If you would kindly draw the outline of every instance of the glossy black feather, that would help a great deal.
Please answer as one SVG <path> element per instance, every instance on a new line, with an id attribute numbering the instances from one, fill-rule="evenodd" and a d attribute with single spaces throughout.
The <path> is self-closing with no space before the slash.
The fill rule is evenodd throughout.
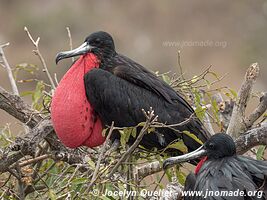
<path id="1" fill-rule="evenodd" d="M 188 175 L 185 185 L 185 191 L 191 191 L 202 192 L 203 196 L 187 196 L 184 200 L 200 200 L 204 199 L 211 200 L 217 200 L 221 199 L 225 200 L 234 199 L 247 200 L 266 199 L 266 189 L 267 163 L 266 161 L 256 160 L 248 157 L 236 155 L 236 147 L 232 138 L 228 134 L 220 133 L 211 137 L 203 146 L 206 152 L 207 159 L 196 174 L 192 174 Z M 217 192 L 226 191 L 230 191 L 234 192 L 238 191 L 242 191 L 245 195 L 233 196 L 224 196 L 210 195 L 206 196 L 207 192 Z M 250 192 L 258 192 L 253 195 Z"/>
<path id="2" fill-rule="evenodd" d="M 116 126 L 122 127 L 135 126 L 139 123 L 145 121 L 142 109 L 148 111 L 151 106 L 159 117 L 159 122 L 170 124 L 174 124 L 182 122 L 194 114 L 192 107 L 176 92 L 167 84 L 142 66 L 135 62 L 125 56 L 116 53 L 112 39 L 109 35 L 105 37 L 105 33 L 101 32 L 99 38 L 95 35 L 92 37 L 89 36 L 86 41 L 91 45 L 96 47 L 92 51 L 100 60 L 100 68 L 89 71 L 84 78 L 86 93 L 88 100 L 91 104 L 96 112 L 100 117 L 104 125 L 111 125 L 113 120 Z M 141 145 L 148 149 L 156 148 L 163 149 L 172 142 L 182 139 L 190 152 L 201 145 L 191 138 L 181 133 L 182 131 L 186 130 L 196 135 L 201 140 L 205 142 L 209 136 L 203 127 L 202 123 L 195 116 L 187 125 L 175 127 L 176 131 L 166 128 L 158 128 L 155 132 L 144 135 Z M 131 142 L 135 139 L 131 138 Z"/>
<path id="3" fill-rule="evenodd" d="M 108 71 L 100 69 L 94 69 L 85 75 L 85 83 L 87 98 L 101 118 L 102 122 L 106 125 L 110 125 L 114 121 L 116 126 L 122 127 L 133 126 L 146 120 L 141 109 L 147 110 L 151 107 L 154 109 L 156 114 L 159 115 L 159 121 L 168 124 L 174 124 L 179 123 L 190 117 L 193 113 L 192 108 L 175 92 L 162 82 L 156 77 L 154 77 L 155 81 L 150 77 L 153 77 L 150 72 L 145 72 L 150 75 L 138 72 L 143 76 L 147 76 L 151 79 L 144 79 L 142 85 L 138 79 L 135 79 L 135 74 L 132 68 L 129 72 L 122 75 L 122 73 L 117 76 Z M 156 129 L 156 133 L 148 134 L 145 135 L 141 143 L 146 148 L 151 149 L 155 147 L 158 149 L 162 149 L 172 142 L 182 137 L 190 152 L 200 146 L 199 144 L 189 137 L 185 135 L 167 128 Z M 198 119 L 194 118 L 190 123 L 180 127 L 175 128 L 180 131 L 186 130 L 191 132 L 198 136 L 203 142 L 208 138 L 204 134 L 206 133 L 201 123 Z M 147 89 L 141 86 L 147 86 Z M 130 71 L 133 74 L 129 74 Z"/>
<path id="4" fill-rule="evenodd" d="M 257 191 L 264 183 L 263 187 L 267 185 L 264 181 L 267 174 L 267 162 L 255 160 L 247 157 L 241 156 L 233 156 L 215 160 L 207 160 L 203 165 L 197 175 L 191 174 L 187 177 L 185 186 L 185 190 L 190 191 L 202 191 L 204 195 L 206 191 L 237 191 L 235 190 L 243 191 L 246 193 L 249 191 Z M 260 198 L 260 196 L 256 195 L 254 196 L 238 196 L 232 197 L 226 196 L 224 197 L 210 196 L 204 199 L 210 200 L 214 200 L 223 199 L 227 200 L 232 199 L 243 199 L 241 200 L 252 199 L 265 199 L 264 195 Z M 196 196 L 194 197 L 186 197 L 185 200 L 202 200 L 205 198 Z M 254 180 L 257 179 L 257 182 Z"/>

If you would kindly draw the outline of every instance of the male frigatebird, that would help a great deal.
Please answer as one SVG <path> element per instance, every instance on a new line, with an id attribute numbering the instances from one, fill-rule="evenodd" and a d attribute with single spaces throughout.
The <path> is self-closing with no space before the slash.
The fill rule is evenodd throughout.
<path id="1" fill-rule="evenodd" d="M 168 128 L 158 128 L 151 133 L 145 134 L 140 144 L 147 149 L 165 149 L 170 143 L 182 139 L 189 152 L 198 148 L 201 144 L 188 135 L 181 133 L 185 130 L 190 132 L 203 142 L 207 141 L 208 135 L 199 119 L 193 117 L 194 111 L 190 105 L 176 92 L 165 82 L 139 64 L 128 58 L 116 52 L 114 42 L 112 38 L 108 33 L 100 31 L 93 33 L 86 38 L 84 43 L 76 49 L 69 51 L 59 53 L 56 58 L 56 64 L 62 59 L 81 55 L 79 59 L 75 62 L 63 78 L 55 92 L 52 101 L 51 115 L 55 130 L 58 136 L 66 146 L 73 147 L 84 145 L 91 147 L 96 146 L 103 143 L 104 139 L 101 134 L 102 126 L 110 126 L 113 120 L 116 127 L 128 127 L 135 126 L 146 120 L 142 110 L 149 110 L 151 106 L 158 117 L 158 121 L 167 124 L 176 124 L 182 122 L 191 117 L 192 120 L 181 126 L 177 126 L 172 129 Z M 112 134 L 114 140 L 119 137 L 119 133 Z M 135 138 L 131 137 L 129 143 L 133 142 Z"/>
<path id="2" fill-rule="evenodd" d="M 170 158 L 164 161 L 163 166 L 166 170 L 167 167 L 201 157 L 202 159 L 197 166 L 195 170 L 195 174 L 191 173 L 187 177 L 185 185 L 185 191 L 191 191 L 202 192 L 200 193 L 192 193 L 190 197 L 188 192 L 184 200 L 195 200 L 210 199 L 214 200 L 223 199 L 227 200 L 231 199 L 235 200 L 258 199 L 264 199 L 263 190 L 266 190 L 267 161 L 255 160 L 246 156 L 236 155 L 236 147 L 234 141 L 229 135 L 223 133 L 219 133 L 214 135 L 204 143 L 204 145 L 192 152 L 184 155 Z"/>

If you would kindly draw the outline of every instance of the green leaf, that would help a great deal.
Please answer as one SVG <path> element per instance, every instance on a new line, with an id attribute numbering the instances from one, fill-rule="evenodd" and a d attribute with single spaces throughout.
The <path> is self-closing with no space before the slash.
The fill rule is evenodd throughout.
<path id="1" fill-rule="evenodd" d="M 257 151 L 256 156 L 257 160 L 262 160 L 263 158 L 264 153 L 266 146 L 264 145 L 260 145 Z"/>
<path id="2" fill-rule="evenodd" d="M 220 123 L 219 114 L 219 110 L 218 105 L 216 101 L 216 100 L 211 98 L 211 102 L 212 108 L 213 113 L 216 119 L 216 121 L 219 125 Z"/>
<path id="3" fill-rule="evenodd" d="M 41 98 L 42 98 L 44 89 L 45 89 L 45 85 L 44 85 L 43 81 L 38 81 L 40 82 L 37 82 L 36 88 L 32 96 L 33 106 L 34 108 L 38 110 L 38 108 L 40 108 L 39 104 L 38 103 Z"/>
<path id="4" fill-rule="evenodd" d="M 124 128 L 123 130 L 119 130 L 120 136 L 121 134 L 120 140 L 122 147 L 126 148 L 125 147 L 127 142 L 128 142 L 132 132 L 132 128 Z"/>
<path id="5" fill-rule="evenodd" d="M 182 184 L 183 186 L 185 184 L 186 176 L 185 172 L 184 174 L 180 169 L 177 173 L 178 182 Z"/>
<path id="6" fill-rule="evenodd" d="M 106 135 L 108 128 L 106 128 L 102 130 L 102 136 L 106 137 L 108 135 Z"/>
<path id="7" fill-rule="evenodd" d="M 25 96 L 33 95 L 34 92 L 32 91 L 23 91 L 25 92 L 21 92 L 20 95 L 20 96 L 24 97 Z"/>
<path id="8" fill-rule="evenodd" d="M 188 148 L 187 147 L 182 140 L 179 141 L 174 143 L 167 146 L 167 148 L 171 148 L 176 149 L 184 153 L 184 154 L 188 153 Z"/>
<path id="9" fill-rule="evenodd" d="M 190 137 L 200 144 L 203 145 L 203 142 L 199 139 L 198 139 L 196 135 L 193 134 L 188 131 L 183 131 L 183 133 Z"/>
<path id="10" fill-rule="evenodd" d="M 140 122 L 138 125 L 138 126 L 143 127 L 144 126 L 146 122 Z"/>
<path id="11" fill-rule="evenodd" d="M 211 84 L 210 81 L 209 81 L 205 79 L 204 80 L 206 84 L 208 89 L 210 89 Z"/>
<path id="12" fill-rule="evenodd" d="M 219 78 L 217 74 L 215 72 L 209 71 L 209 73 L 213 75 L 218 81 L 219 79 Z"/>
<path id="13" fill-rule="evenodd" d="M 80 177 L 76 178 L 72 180 L 72 184 L 81 184 L 85 183 L 88 179 L 84 177 L 82 177 L 78 178 Z"/>
<path id="14" fill-rule="evenodd" d="M 131 135 L 135 138 L 136 138 L 137 132 L 137 128 L 135 127 L 133 128 L 132 129 Z"/>
<path id="15" fill-rule="evenodd" d="M 167 176 L 169 182 L 173 181 L 172 180 L 173 175 L 171 171 L 171 168 L 168 169 L 164 172 L 166 172 L 166 176 Z"/>
<path id="16" fill-rule="evenodd" d="M 95 169 L 95 164 L 93 160 L 89 157 L 87 157 L 87 160 L 86 160 L 90 167 L 93 167 L 91 168 Z"/>
<path id="17" fill-rule="evenodd" d="M 56 192 L 55 194 L 54 190 L 50 189 L 48 191 L 48 195 L 49 199 L 54 200 L 56 200 Z"/>
<path id="18" fill-rule="evenodd" d="M 198 76 L 193 76 L 193 78 L 191 80 L 192 84 L 196 83 L 199 79 Z"/>
<path id="19" fill-rule="evenodd" d="M 234 90 L 230 88 L 228 88 L 230 92 L 236 100 L 237 96 L 238 98 L 237 92 Z"/>
<path id="20" fill-rule="evenodd" d="M 202 108 L 202 106 L 198 105 L 195 110 L 195 112 L 197 116 L 200 120 L 203 120 L 205 116 L 206 108 Z"/>
<path id="21" fill-rule="evenodd" d="M 163 74 L 162 77 L 163 81 L 164 81 L 168 84 L 170 84 L 171 80 L 169 76 L 167 74 Z"/>
<path id="22" fill-rule="evenodd" d="M 147 129 L 147 133 L 149 134 L 150 133 L 155 132 L 155 127 L 151 127 Z"/>

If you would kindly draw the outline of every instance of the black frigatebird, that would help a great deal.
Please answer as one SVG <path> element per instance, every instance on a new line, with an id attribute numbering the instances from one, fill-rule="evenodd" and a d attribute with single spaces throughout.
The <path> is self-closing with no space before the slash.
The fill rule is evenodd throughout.
<path id="1" fill-rule="evenodd" d="M 145 134 L 140 144 L 147 149 L 157 148 L 159 150 L 166 148 L 171 143 L 181 139 L 187 147 L 189 152 L 198 148 L 201 144 L 187 135 L 181 132 L 186 130 L 192 133 L 204 143 L 209 136 L 198 118 L 191 116 L 195 113 L 190 105 L 176 92 L 166 83 L 155 75 L 142 66 L 127 57 L 117 53 L 115 47 L 113 39 L 108 33 L 100 31 L 93 33 L 86 38 L 84 43 L 76 49 L 59 53 L 56 58 L 56 64 L 62 59 L 81 55 L 64 77 L 56 90 L 52 100 L 51 116 L 57 134 L 64 144 L 70 147 L 77 147 L 83 145 L 90 147 L 100 145 L 103 141 L 101 133 L 102 126 L 110 126 L 113 120 L 116 127 L 128 127 L 135 126 L 146 120 L 142 110 L 149 110 L 151 106 L 158 117 L 158 121 L 167 124 L 177 124 L 191 117 L 191 119 L 186 125 L 174 127 L 175 130 L 167 128 L 156 128 L 153 133 Z M 111 136 L 115 139 L 119 138 L 119 133 L 115 133 Z M 131 137 L 129 143 L 133 142 L 135 138 Z M 179 150 L 178 154 L 183 154 Z"/>
<path id="2" fill-rule="evenodd" d="M 259 199 L 264 199 L 263 190 L 266 190 L 267 163 L 266 161 L 256 160 L 246 156 L 236 155 L 236 147 L 234 141 L 229 135 L 223 133 L 219 133 L 210 137 L 210 139 L 205 142 L 203 146 L 194 151 L 184 155 L 169 158 L 164 161 L 163 166 L 165 169 L 173 165 L 202 157 L 202 159 L 196 167 L 195 174 L 191 173 L 188 175 L 185 184 L 185 191 L 201 191 L 202 195 L 196 193 L 192 196 L 186 195 L 184 200 L 193 200 L 210 199 L 214 200 L 223 199 L 227 200 L 231 199 L 235 200 Z"/>

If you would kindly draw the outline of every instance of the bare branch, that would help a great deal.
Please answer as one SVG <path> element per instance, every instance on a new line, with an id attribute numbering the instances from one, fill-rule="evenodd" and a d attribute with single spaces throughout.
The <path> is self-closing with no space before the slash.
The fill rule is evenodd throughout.
<path id="1" fill-rule="evenodd" d="M 72 36 L 70 30 L 69 26 L 68 28 L 67 26 L 66 29 L 68 34 L 69 42 L 70 50 L 74 49 L 73 48 L 72 40 Z M 75 58 L 74 57 L 71 58 L 72 60 L 73 63 L 75 60 Z"/>
<path id="2" fill-rule="evenodd" d="M 94 172 L 90 183 L 88 187 L 89 188 L 88 191 L 94 183 L 96 181 L 98 172 L 100 168 L 100 164 L 103 156 L 106 149 L 106 147 L 109 142 L 109 140 L 113 131 L 114 126 L 114 122 L 113 121 L 109 130 L 109 132 L 103 145 L 100 151 L 99 157 L 97 162 L 96 167 Z"/>
<path id="3" fill-rule="evenodd" d="M 46 73 L 49 80 L 51 84 L 53 90 L 54 89 L 56 88 L 53 80 L 49 72 L 45 61 L 39 49 L 39 45 L 40 37 L 37 38 L 35 42 L 34 40 L 27 28 L 28 27 L 24 27 L 24 29 L 26 32 L 28 36 L 32 42 L 36 49 L 32 51 L 39 57 L 39 58 L 41 62 L 43 67 L 43 71 Z"/>
<path id="4" fill-rule="evenodd" d="M 36 147 L 41 140 L 53 131 L 53 127 L 50 121 L 48 120 L 43 120 L 27 134 L 22 137 L 18 137 L 15 142 L 10 149 L 10 150 L 17 151 L 19 152 L 10 156 L 5 155 L 1 160 L 0 163 L 0 172 L 4 172 L 13 164 L 26 155 L 34 155 Z"/>
<path id="5" fill-rule="evenodd" d="M 42 118 L 40 115 L 33 110 L 32 110 L 30 106 L 23 101 L 19 96 L 11 94 L 3 89 L 4 88 L 0 87 L 0 109 L 2 109 L 6 111 L 6 112 L 22 122 L 23 123 L 24 123 L 31 128 L 33 128 Z"/>
<path id="6" fill-rule="evenodd" d="M 240 137 L 239 136 L 235 142 L 236 144 L 238 154 L 242 154 L 244 153 L 253 147 L 259 145 L 267 145 L 267 123 L 263 123 L 261 126 L 250 130 L 244 134 L 243 133 Z"/>
<path id="7" fill-rule="evenodd" d="M 28 159 L 19 163 L 18 164 L 19 167 L 23 167 L 29 165 L 40 161 L 51 157 L 51 155 L 47 154 L 45 154 L 31 159 Z M 11 166 L 10 169 L 12 168 Z"/>
<path id="8" fill-rule="evenodd" d="M 134 178 L 136 182 L 140 182 L 142 180 L 146 177 L 152 174 L 154 174 L 158 172 L 162 171 L 162 167 L 159 161 L 155 161 L 151 162 L 147 164 L 141 166 L 137 166 L 135 169 L 134 174 Z"/>
<path id="9" fill-rule="evenodd" d="M 57 79 L 57 75 L 58 74 L 54 73 L 54 78 L 57 86 L 59 84 L 58 77 Z"/>
<path id="10" fill-rule="evenodd" d="M 247 128 L 250 128 L 257 119 L 262 115 L 263 115 L 267 108 L 267 93 L 266 91 L 260 99 L 260 102 L 256 109 L 245 119 L 245 124 Z"/>
<path id="11" fill-rule="evenodd" d="M 6 58 L 3 48 L 9 45 L 9 43 L 5 43 L 7 44 L 0 45 L 0 57 L 2 57 L 2 64 L 5 69 L 6 69 L 9 79 L 12 89 L 12 90 L 14 94 L 19 96 L 19 92 L 17 87 L 15 79 L 14 79 L 12 71 L 10 66 Z"/>
<path id="12" fill-rule="evenodd" d="M 237 101 L 236 102 L 234 106 L 233 111 L 228 129 L 227 130 L 227 134 L 231 135 L 234 138 L 236 138 L 248 129 L 247 128 L 244 123 L 245 115 L 245 110 L 252 91 L 252 88 L 258 76 L 259 72 L 259 67 L 258 63 L 253 63 L 248 69 L 245 76 L 245 80 L 244 80 L 238 93 Z"/>
<path id="13" fill-rule="evenodd" d="M 214 135 L 215 133 L 214 128 L 213 130 L 212 124 L 210 120 L 209 114 L 206 112 L 204 116 L 204 122 L 203 122 L 205 127 L 210 134 L 210 135 Z"/>
<path id="14" fill-rule="evenodd" d="M 180 71 L 180 75 L 182 79 L 182 80 L 186 80 L 185 79 L 183 72 L 183 69 L 181 63 L 181 52 L 182 51 L 178 50 L 177 57 L 178 55 L 177 60 Z"/>

